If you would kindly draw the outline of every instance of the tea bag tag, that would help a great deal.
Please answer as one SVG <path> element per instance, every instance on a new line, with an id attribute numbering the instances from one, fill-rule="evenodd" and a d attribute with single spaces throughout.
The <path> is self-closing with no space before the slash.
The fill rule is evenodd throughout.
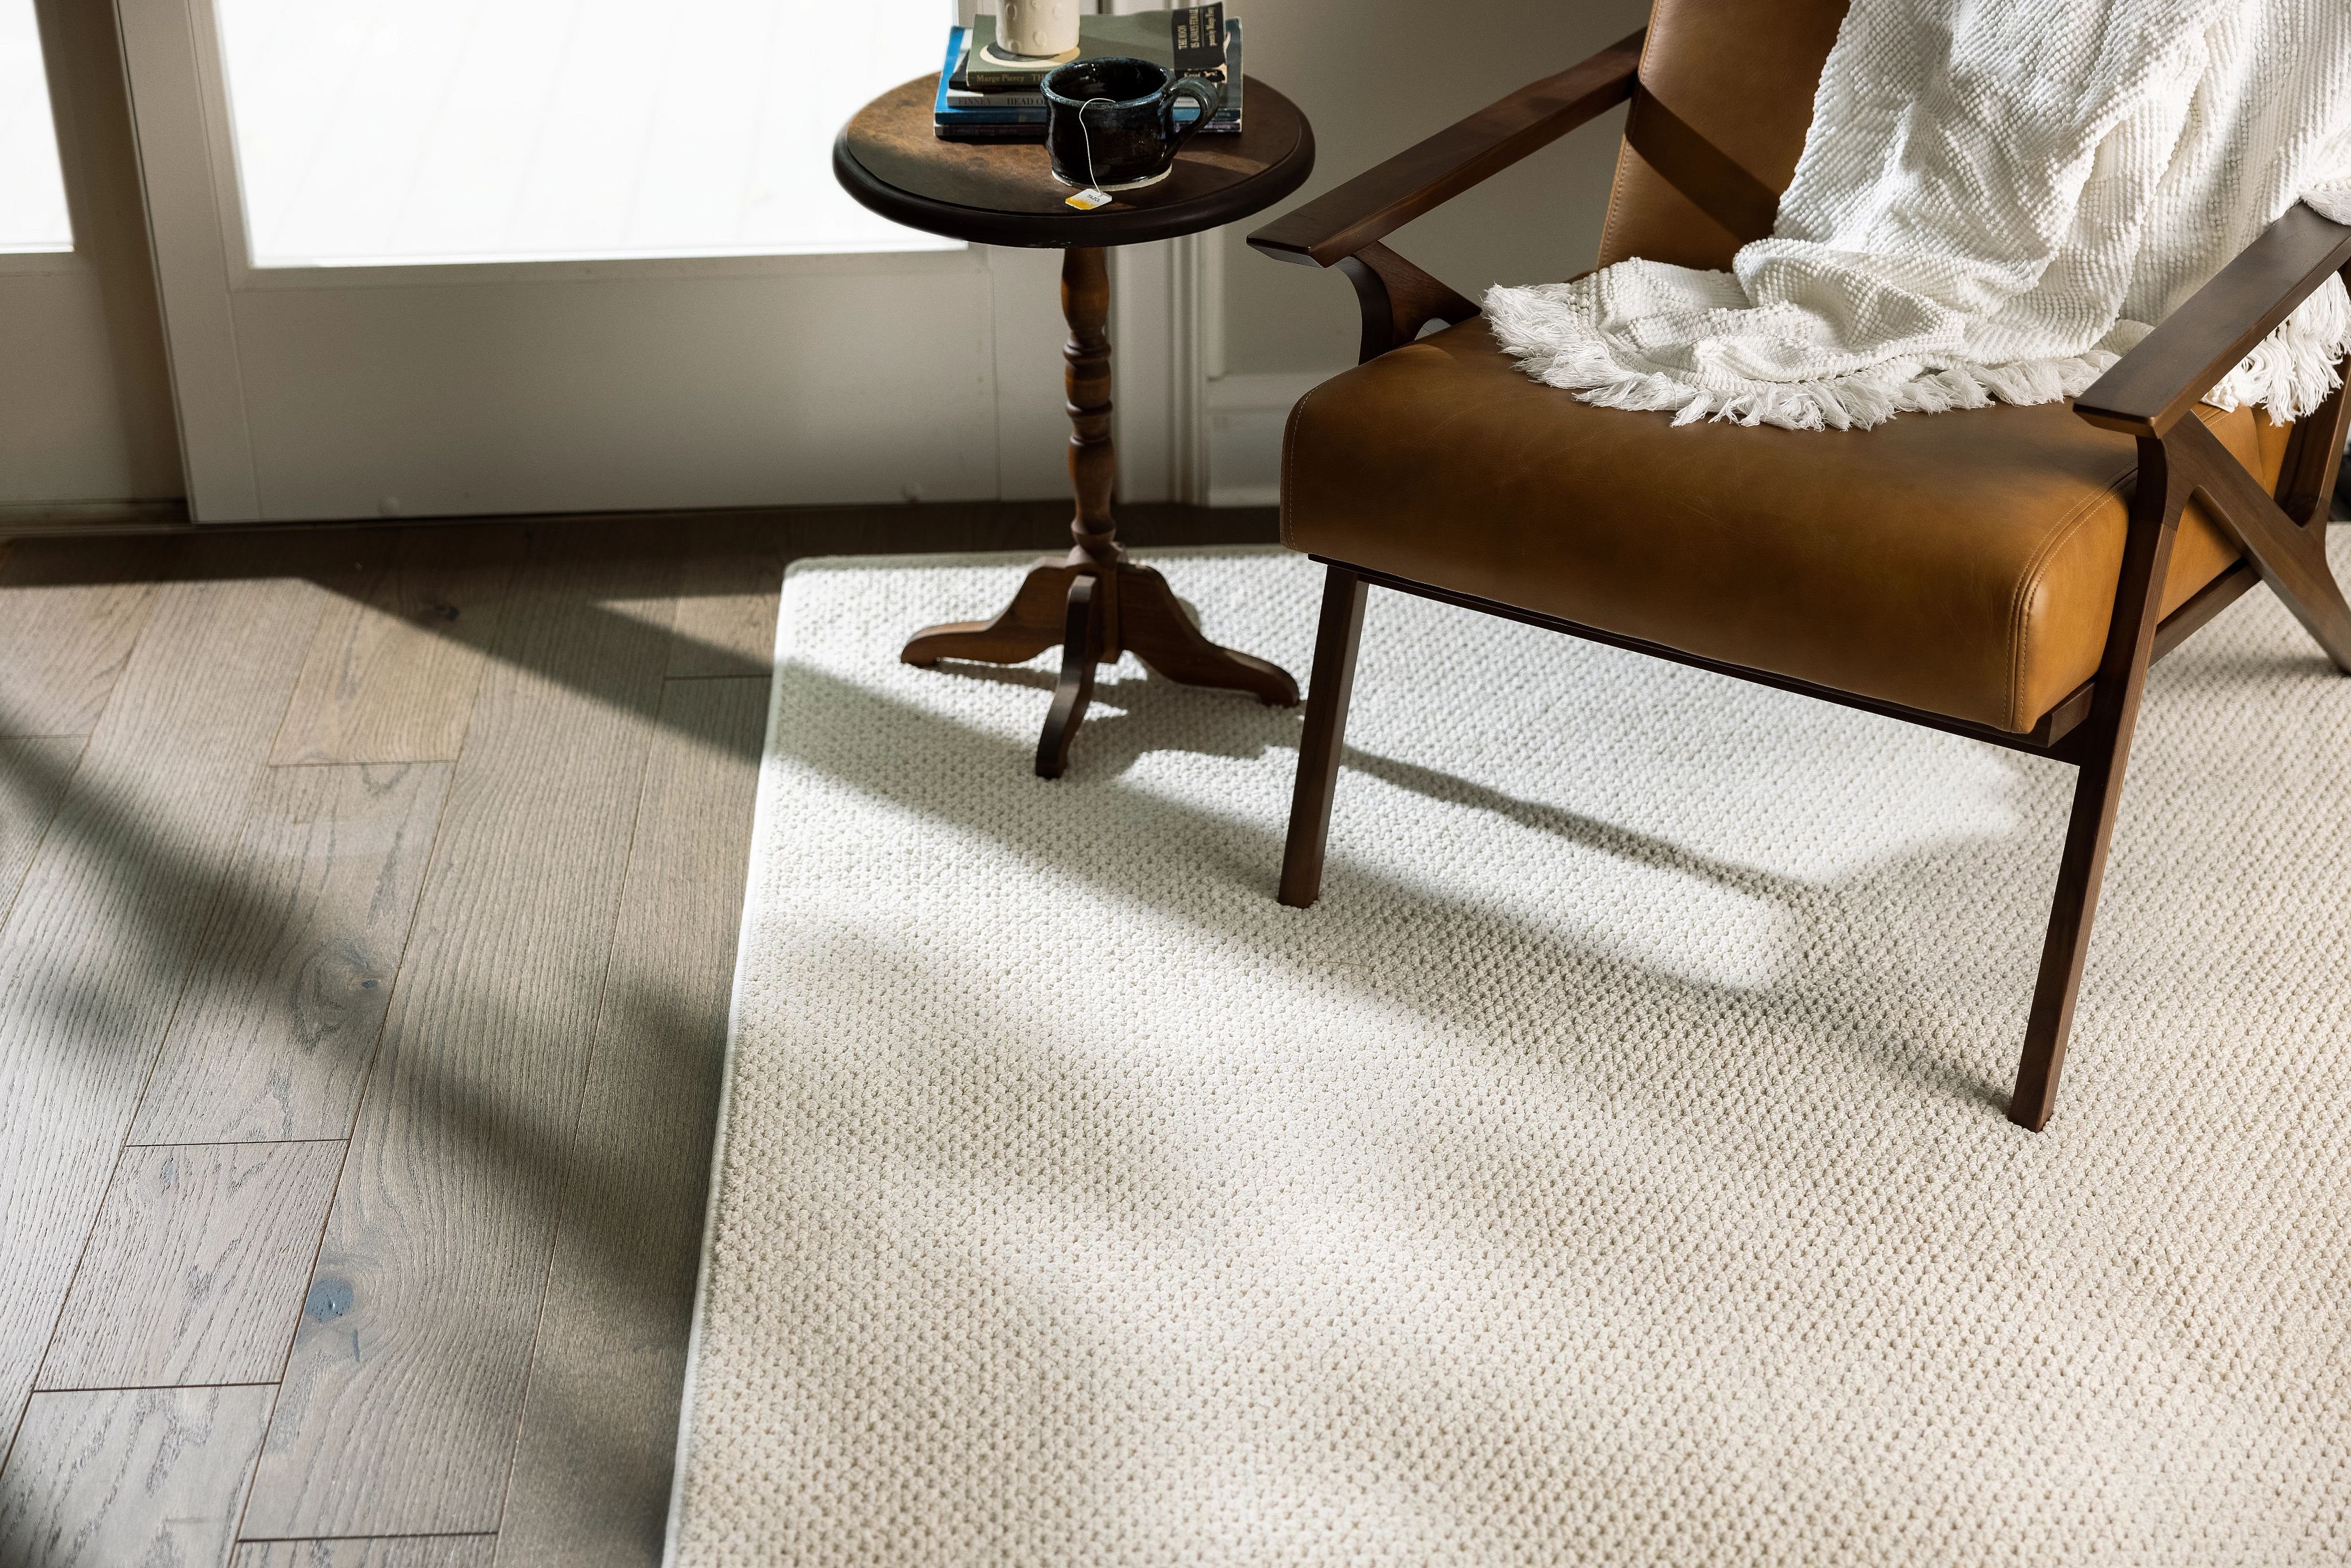
<path id="1" fill-rule="evenodd" d="M 1065 198 L 1066 204 L 1086 212 L 1110 204 L 1113 200 L 1112 196 L 1095 188 L 1090 187 Z"/>

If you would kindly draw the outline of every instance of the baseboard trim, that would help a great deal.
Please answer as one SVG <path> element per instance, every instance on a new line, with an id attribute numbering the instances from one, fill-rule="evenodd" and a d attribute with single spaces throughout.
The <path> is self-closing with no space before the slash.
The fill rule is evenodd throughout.
<path id="1" fill-rule="evenodd" d="M 193 528 L 183 499 L 168 500 L 16 504 L 0 505 L 0 539 L 34 537 L 172 532 Z"/>
<path id="2" fill-rule="evenodd" d="M 1308 371 L 1228 375 L 1207 382 L 1208 455 L 1207 503 L 1213 507 L 1271 506 L 1279 503 L 1282 434 L 1290 410 L 1310 391 L 1336 371 Z"/>

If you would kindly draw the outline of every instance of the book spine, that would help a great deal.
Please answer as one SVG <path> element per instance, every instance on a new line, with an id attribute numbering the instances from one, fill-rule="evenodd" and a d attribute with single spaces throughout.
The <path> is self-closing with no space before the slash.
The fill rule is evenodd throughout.
<path id="1" fill-rule="evenodd" d="M 979 65 L 974 54 L 956 59 L 957 42 L 950 42 L 949 60 L 954 87 L 959 91 L 1035 91 L 1052 67 L 1029 70 L 999 65 Z M 1218 80 L 1237 69 L 1242 33 L 1240 19 L 1232 16 L 1224 23 L 1225 45 L 1221 65 L 1177 73 Z M 959 41 L 967 32 L 958 26 L 950 28 Z M 1172 68 L 1172 39 L 1169 57 L 1154 61 Z"/>
<path id="2" fill-rule="evenodd" d="M 1040 110 L 1048 106 L 1042 93 L 994 89 L 984 91 L 958 87 L 950 82 L 945 100 L 950 108 L 961 110 L 980 109 L 1032 109 Z"/>
<path id="3" fill-rule="evenodd" d="M 934 129 L 937 140 L 955 141 L 1043 141 L 1047 129 L 1041 122 L 1031 124 L 951 124 L 942 120 Z"/>
<path id="4" fill-rule="evenodd" d="M 934 126 L 936 140 L 971 141 L 1023 141 L 1040 142 L 1045 139 L 1046 128 L 1041 122 L 1020 124 L 989 124 L 975 125 L 942 122 Z M 1213 123 L 1200 134 L 1211 136 L 1238 134 L 1243 128 L 1237 124 Z"/>
<path id="5" fill-rule="evenodd" d="M 935 135 L 938 140 L 957 141 L 1042 141 L 1048 128 L 1044 121 L 990 121 L 975 123 L 962 120 L 941 120 L 935 122 Z M 1199 133 L 1207 136 L 1238 135 L 1245 128 L 1240 122 L 1213 121 Z"/>
<path id="6" fill-rule="evenodd" d="M 959 26 L 951 26 L 948 31 L 947 47 L 935 101 L 935 114 L 944 115 L 949 111 L 949 91 L 950 82 L 965 44 L 966 29 Z"/>
<path id="7" fill-rule="evenodd" d="M 1041 126 L 1048 122 L 1049 111 L 1043 109 L 974 109 L 946 108 L 935 110 L 935 120 L 941 125 L 1023 124 Z M 1242 119 L 1242 111 L 1228 108 L 1213 117 L 1207 129 L 1211 131 L 1237 127 Z"/>

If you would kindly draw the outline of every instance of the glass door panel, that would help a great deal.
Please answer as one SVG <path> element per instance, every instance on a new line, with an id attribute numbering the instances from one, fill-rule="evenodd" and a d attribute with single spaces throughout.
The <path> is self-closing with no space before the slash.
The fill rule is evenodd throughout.
<path id="1" fill-rule="evenodd" d="M 0 0 L 0 255 L 71 251 L 73 241 L 43 53 L 32 0 Z"/>
<path id="2" fill-rule="evenodd" d="M 883 223 L 838 192 L 829 164 L 837 127 L 876 91 L 937 68 L 952 12 L 943 0 L 120 0 L 193 510 L 198 520 L 282 520 L 820 504 L 1051 495 L 1062 488 L 1060 329 L 1053 253 L 972 249 Z"/>
<path id="3" fill-rule="evenodd" d="M 222 47 L 252 260 L 257 267 L 948 249 L 955 244 L 896 226 L 851 202 L 831 176 L 831 134 L 862 101 L 937 60 L 943 10 L 932 0 L 822 5 L 735 0 L 218 0 Z"/>

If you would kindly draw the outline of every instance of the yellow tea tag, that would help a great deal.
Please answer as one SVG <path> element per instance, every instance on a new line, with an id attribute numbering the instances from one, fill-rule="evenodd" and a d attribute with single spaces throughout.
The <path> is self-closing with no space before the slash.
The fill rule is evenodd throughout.
<path id="1" fill-rule="evenodd" d="M 1090 187 L 1066 198 L 1066 204 L 1087 212 L 1112 203 L 1113 198 L 1101 190 Z"/>

